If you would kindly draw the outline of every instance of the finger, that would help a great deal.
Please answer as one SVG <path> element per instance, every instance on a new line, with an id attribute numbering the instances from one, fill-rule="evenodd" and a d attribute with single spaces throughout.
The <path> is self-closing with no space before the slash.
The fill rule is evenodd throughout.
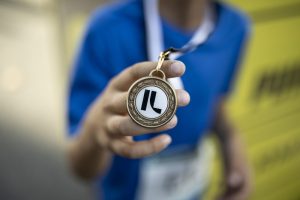
<path id="1" fill-rule="evenodd" d="M 115 153 L 121 156 L 132 159 L 141 158 L 155 154 L 161 151 L 167 147 L 171 142 L 171 138 L 169 135 L 163 134 L 146 141 L 136 142 L 128 140 L 123 140 L 117 139 L 112 141 L 110 145 L 110 149 Z"/>
<path id="2" fill-rule="evenodd" d="M 229 194 L 226 194 L 224 198 L 222 199 L 227 200 L 247 200 L 249 197 L 249 192 L 245 189 L 247 188 L 241 188 L 241 189 L 236 191 Z"/>
<path id="3" fill-rule="evenodd" d="M 190 96 L 188 92 L 182 89 L 177 89 L 176 91 L 178 106 L 185 106 L 189 104 L 190 100 Z"/>
<path id="4" fill-rule="evenodd" d="M 143 63 L 138 63 L 126 69 L 113 79 L 111 83 L 117 89 L 123 91 L 128 90 L 129 87 L 133 82 L 142 77 L 148 76 L 151 70 L 155 69 L 155 68 L 157 64 L 156 62 L 141 62 Z M 161 70 L 165 73 L 167 78 L 178 77 L 182 76 L 184 74 L 185 70 L 185 66 L 183 63 L 179 61 L 174 61 L 168 60 L 163 63 Z"/>
<path id="5" fill-rule="evenodd" d="M 112 97 L 110 102 L 111 104 L 112 111 L 117 114 L 123 114 L 127 113 L 126 98 L 127 100 L 127 92 L 121 92 L 117 93 Z M 188 92 L 184 90 L 180 89 L 178 89 L 177 91 L 176 89 L 176 94 L 177 98 L 178 106 L 185 106 L 189 104 L 190 100 L 190 96 Z"/>
<path id="6" fill-rule="evenodd" d="M 230 199 L 235 200 L 245 200 L 249 199 L 251 191 L 251 189 L 250 185 L 245 182 L 243 182 L 241 186 L 230 195 L 229 194 Z"/>
<path id="7" fill-rule="evenodd" d="M 235 171 L 231 173 L 230 174 L 228 178 L 228 183 L 231 187 L 235 188 L 241 185 L 243 181 L 243 179 L 242 175 L 238 172 Z"/>
<path id="8" fill-rule="evenodd" d="M 134 122 L 128 115 L 126 116 L 121 116 L 117 115 L 115 116 L 110 118 L 107 124 L 108 124 L 108 131 L 111 135 L 116 137 L 125 136 L 135 136 L 143 134 L 151 133 L 155 133 L 167 130 L 174 128 L 177 124 L 177 118 L 175 115 L 166 125 L 156 128 L 146 128 L 139 125 Z"/>
<path id="9" fill-rule="evenodd" d="M 109 107 L 112 112 L 118 114 L 123 114 L 127 113 L 127 108 L 126 104 L 127 94 L 129 93 L 125 92 L 116 92 L 114 96 L 113 94 L 112 96 L 109 103 L 110 105 Z"/>
<path id="10" fill-rule="evenodd" d="M 227 190 L 224 196 L 225 198 L 223 199 L 228 200 L 246 200 L 250 192 L 250 188 L 247 183 L 241 175 L 237 172 L 233 172 L 228 176 L 227 183 Z"/>

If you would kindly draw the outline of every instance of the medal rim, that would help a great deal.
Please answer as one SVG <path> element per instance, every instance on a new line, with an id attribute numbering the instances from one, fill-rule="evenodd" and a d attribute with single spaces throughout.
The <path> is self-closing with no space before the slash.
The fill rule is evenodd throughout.
<path id="1" fill-rule="evenodd" d="M 149 77 L 146 77 L 139 79 L 132 84 L 128 91 L 126 100 L 127 108 L 128 113 L 132 120 L 141 126 L 147 128 L 157 128 L 162 126 L 166 124 L 172 119 L 175 114 L 177 110 L 177 97 L 175 89 L 174 89 L 170 83 L 165 80 L 161 78 L 152 76 L 147 76 Z M 144 124 L 139 121 L 135 119 L 130 110 L 131 110 L 129 107 L 129 95 L 132 90 L 138 83 L 148 79 L 152 79 L 160 81 L 168 86 L 172 92 L 175 98 L 174 100 L 175 106 L 175 107 L 169 118 L 164 122 L 158 125 L 148 125 Z M 140 117 L 146 120 L 150 120 L 150 118 L 148 118 L 140 114 L 136 107 L 135 103 L 134 105 L 135 108 L 134 108 Z M 163 116 L 164 116 L 166 112 L 170 109 L 170 106 L 168 102 L 168 107 L 162 116 L 155 118 L 151 119 L 154 120 L 158 120 Z M 159 86 L 154 86 L 157 87 L 164 91 L 169 101 L 170 96 L 169 98 L 168 92 Z M 138 94 L 138 92 L 148 86 L 144 86 L 146 87 L 142 87 L 135 95 L 134 102 L 135 102 L 136 97 Z"/>

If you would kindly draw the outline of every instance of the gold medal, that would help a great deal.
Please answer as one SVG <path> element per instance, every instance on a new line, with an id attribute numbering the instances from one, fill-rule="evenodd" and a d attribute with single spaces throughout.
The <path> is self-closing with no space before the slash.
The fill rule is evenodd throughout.
<path id="1" fill-rule="evenodd" d="M 171 52 L 167 51 L 168 52 L 162 52 L 156 69 L 152 70 L 148 76 L 140 79 L 135 82 L 128 90 L 127 105 L 127 109 L 130 117 L 138 124 L 144 127 L 150 128 L 154 128 L 162 126 L 169 122 L 175 114 L 177 107 L 177 99 L 175 91 L 168 81 L 167 82 L 164 72 L 160 69 L 165 59 L 169 54 Z"/>

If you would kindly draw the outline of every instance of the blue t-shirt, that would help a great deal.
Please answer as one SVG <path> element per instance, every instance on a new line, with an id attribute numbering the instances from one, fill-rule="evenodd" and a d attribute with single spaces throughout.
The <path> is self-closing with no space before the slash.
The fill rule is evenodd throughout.
<path id="1" fill-rule="evenodd" d="M 103 90 L 111 78 L 132 64 L 147 60 L 146 36 L 142 0 L 130 0 L 103 7 L 93 13 L 76 60 L 70 88 L 68 117 L 69 123 L 69 131 L 71 135 L 75 134 L 80 127 L 81 120 L 90 105 Z M 192 52 L 182 56 L 178 59 L 186 64 L 186 72 L 182 78 L 186 90 L 190 93 L 191 103 L 186 107 L 177 110 L 178 124 L 173 130 L 168 131 L 172 138 L 171 148 L 183 145 L 193 146 L 197 143 L 209 128 L 214 114 L 214 109 L 220 98 L 228 93 L 238 66 L 240 56 L 249 31 L 249 23 L 245 16 L 233 8 L 221 3 L 215 3 L 217 14 L 216 26 L 214 31 L 207 41 Z M 100 180 L 98 185 L 103 194 L 105 200 L 134 200 L 138 183 L 141 159 L 133 160 L 114 156 L 112 164 L 106 175 Z M 190 39 L 191 35 L 181 31 L 163 21 L 162 23 L 165 48 L 171 47 L 181 47 Z M 146 139 L 154 136 L 146 135 L 137 139 Z"/>

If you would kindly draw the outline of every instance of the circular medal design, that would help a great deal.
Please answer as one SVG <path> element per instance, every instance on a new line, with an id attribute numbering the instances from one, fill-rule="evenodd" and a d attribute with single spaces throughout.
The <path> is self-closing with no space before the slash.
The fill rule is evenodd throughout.
<path id="1" fill-rule="evenodd" d="M 128 92 L 127 105 L 127 109 L 130 116 L 136 123 L 144 127 L 150 128 L 154 128 L 162 126 L 169 122 L 175 114 L 177 107 L 177 99 L 176 94 L 174 90 L 170 84 L 166 81 L 164 73 L 160 69 L 159 71 L 153 70 L 150 74 L 150 76 L 142 78 L 136 81 L 130 88 Z M 155 73 L 160 76 L 154 76 Z"/>

